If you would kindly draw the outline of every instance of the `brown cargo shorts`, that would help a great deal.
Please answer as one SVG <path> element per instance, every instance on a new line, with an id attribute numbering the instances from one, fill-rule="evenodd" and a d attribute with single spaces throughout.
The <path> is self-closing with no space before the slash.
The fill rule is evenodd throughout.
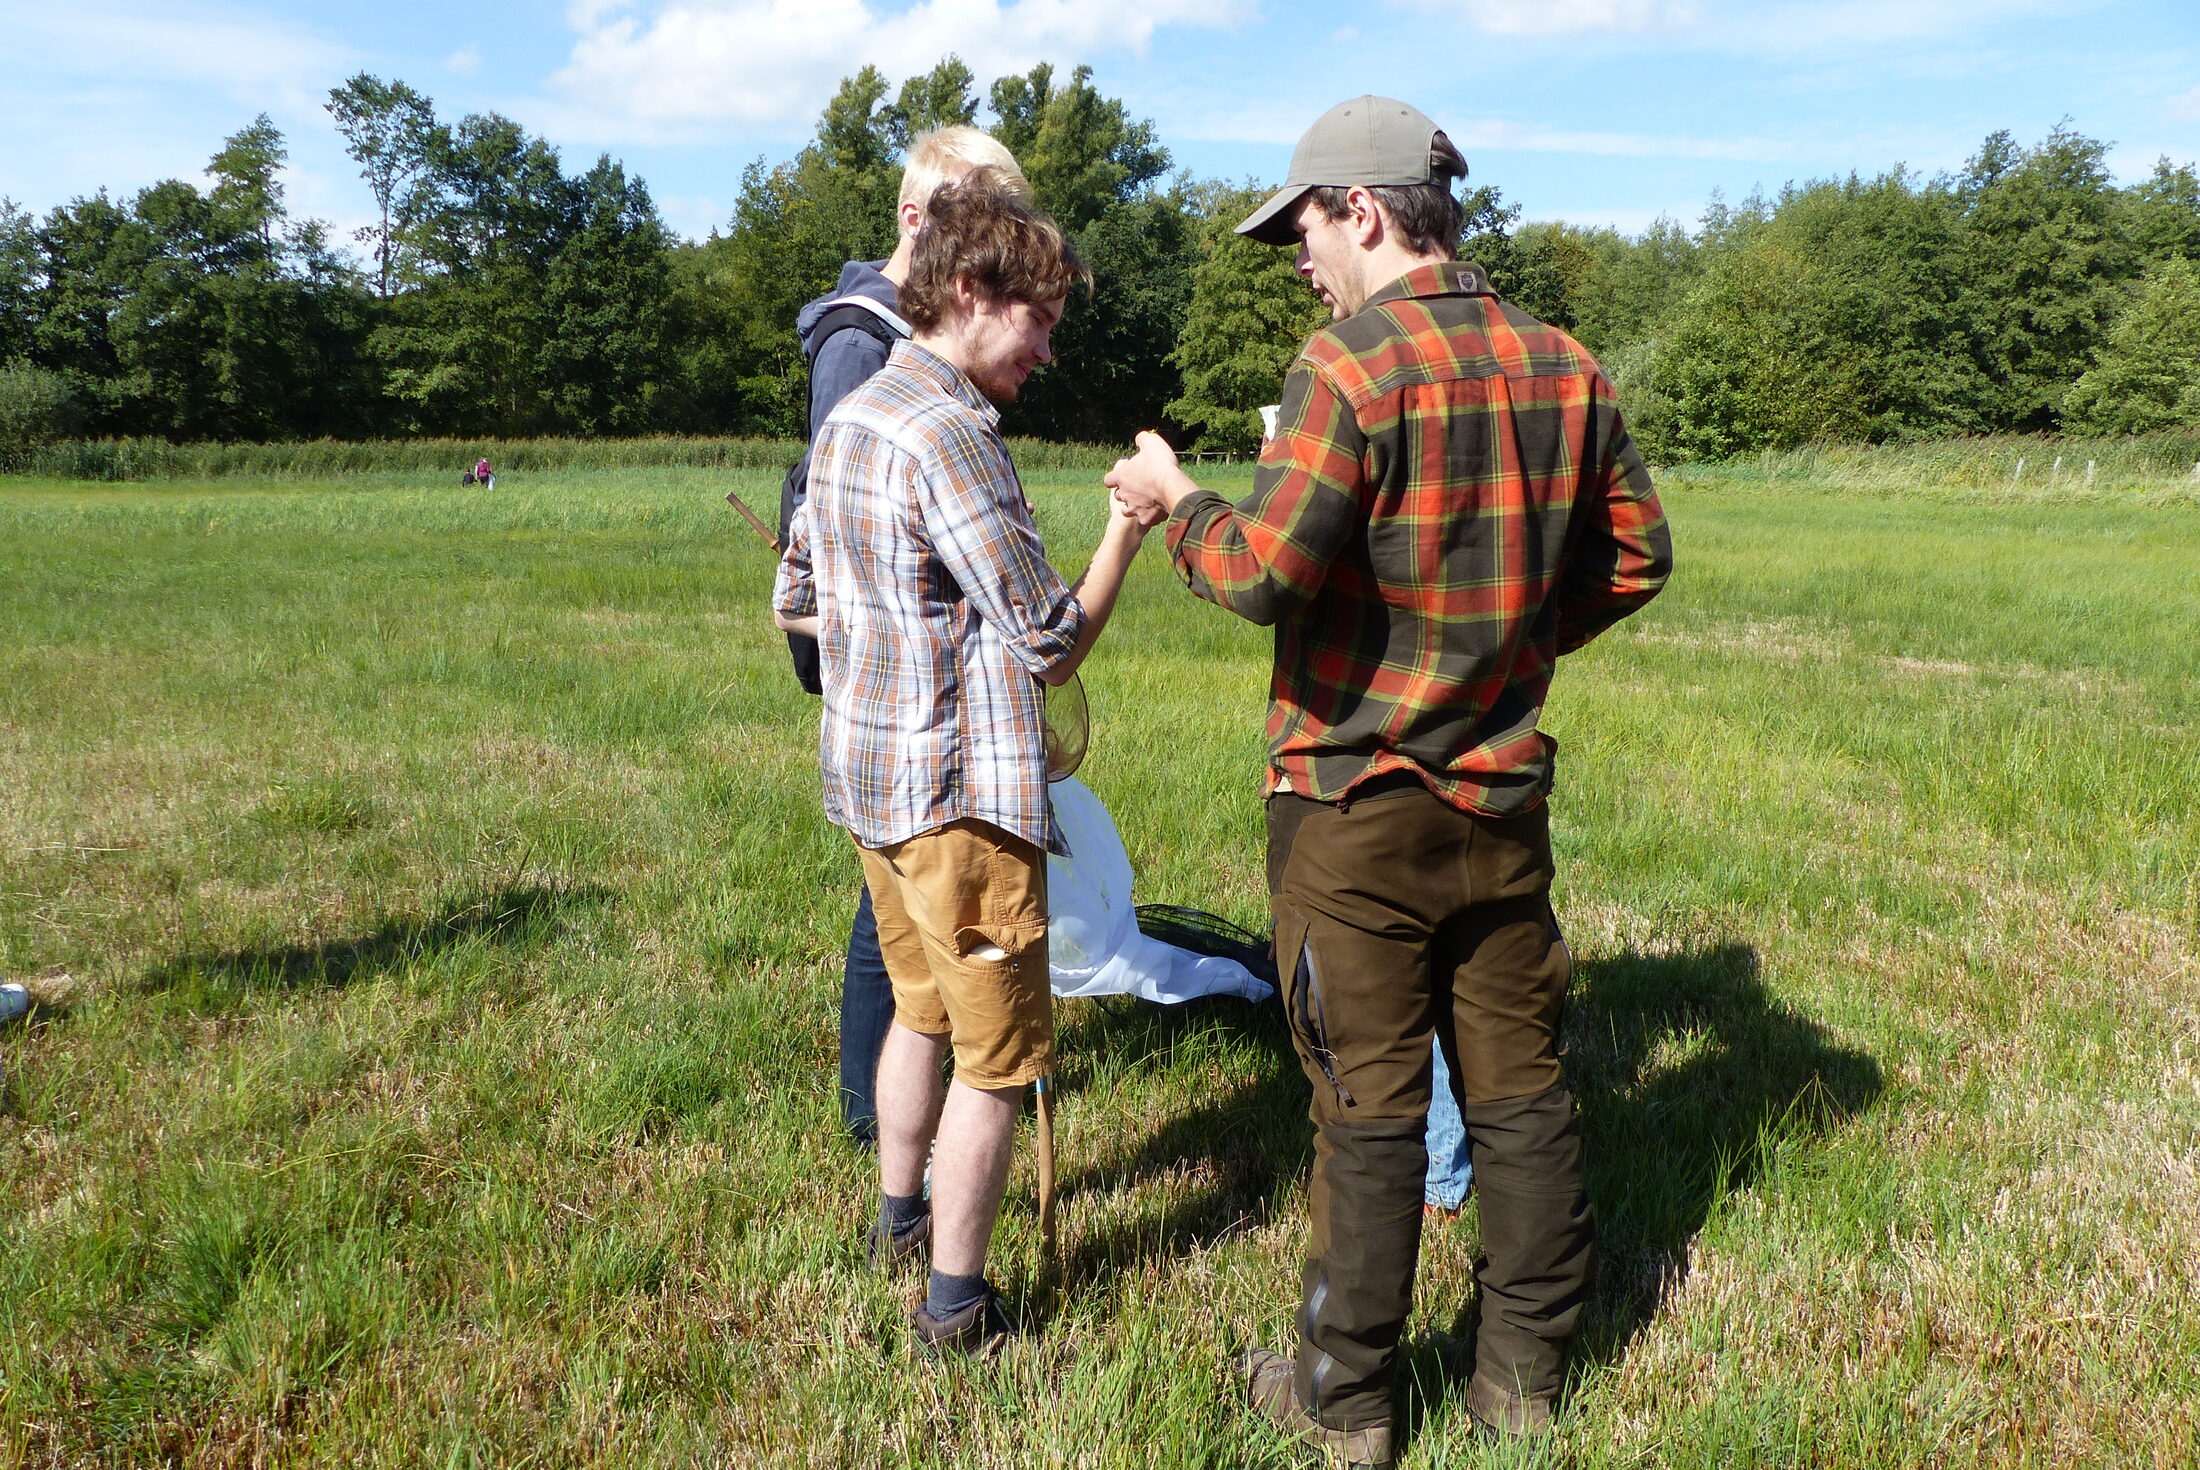
<path id="1" fill-rule="evenodd" d="M 893 987 L 896 1023 L 919 1034 L 951 1036 L 956 1079 L 973 1088 L 998 1089 L 1030 1083 L 1052 1070 L 1053 1021 L 1047 945 L 1045 853 L 1035 845 L 985 821 L 965 819 L 877 850 L 857 846 L 872 899 L 882 954 Z"/>

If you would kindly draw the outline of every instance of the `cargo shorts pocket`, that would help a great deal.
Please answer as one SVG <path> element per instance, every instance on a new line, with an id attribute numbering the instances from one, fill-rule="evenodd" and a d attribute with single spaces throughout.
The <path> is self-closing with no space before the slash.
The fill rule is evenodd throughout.
<path id="1" fill-rule="evenodd" d="M 951 1031 L 957 1077 L 972 1086 L 993 1087 L 1028 1082 L 1051 1071 L 1053 1019 L 1046 933 L 1043 926 L 977 925 L 957 930 L 953 940 L 961 953 L 950 971 L 942 977 L 942 990 L 952 1022 Z"/>

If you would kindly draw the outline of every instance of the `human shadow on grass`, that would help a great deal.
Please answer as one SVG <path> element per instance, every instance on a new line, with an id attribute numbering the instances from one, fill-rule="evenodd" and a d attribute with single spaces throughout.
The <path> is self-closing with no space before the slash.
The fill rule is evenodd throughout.
<path id="1" fill-rule="evenodd" d="M 1582 963 L 1568 1003 L 1566 1070 L 1584 1121 L 1588 1188 L 1597 1213 L 1599 1281 L 1572 1350 L 1576 1370 L 1611 1363 L 1624 1354 L 1685 1279 L 1691 1243 L 1723 1199 L 1760 1181 L 1776 1152 L 1828 1138 L 1882 1094 L 1882 1074 L 1873 1057 L 1835 1042 L 1821 1024 L 1766 991 L 1756 950 L 1741 943 L 1721 943 L 1667 954 L 1624 953 Z M 1409 1426 L 1434 1415 L 1471 1365 L 1471 1338 L 1480 1305 L 1471 1299 L 1455 1318 L 1451 1337 L 1416 1344 L 1405 1363 Z"/>
<path id="2" fill-rule="evenodd" d="M 1143 1140 L 1131 1140 L 1097 1164 L 1061 1181 L 1065 1200 L 1081 1191 L 1112 1190 L 1165 1176 L 1189 1177 L 1197 1184 L 1171 1192 L 1161 1208 L 1125 1211 L 1098 1228 L 1078 1235 L 1054 1278 L 1065 1292 L 1096 1283 L 1141 1260 L 1184 1256 L 1267 1221 L 1278 1186 L 1304 1176 L 1313 1148 L 1306 1117 L 1306 1084 L 1295 1060 L 1280 1006 L 1217 997 L 1172 1007 L 1113 999 L 1097 1004 L 1065 1030 L 1056 1085 L 1064 1092 L 1083 1090 L 1099 1057 L 1118 1069 L 1160 1061 L 1181 1038 L 1207 1028 L 1218 1028 L 1254 1057 L 1250 1076 L 1225 1090 L 1198 1095 Z"/>
<path id="3" fill-rule="evenodd" d="M 476 944 L 511 950 L 538 948 L 556 937 L 568 912 L 608 901 L 612 892 L 598 885 L 514 885 L 460 897 L 433 914 L 390 918 L 365 934 L 311 944 L 271 946 L 214 953 L 185 954 L 148 970 L 139 985 L 149 994 L 173 995 L 190 1009 L 202 1012 L 222 1012 L 258 992 L 336 989 L 389 974 L 463 945 Z"/>
<path id="4" fill-rule="evenodd" d="M 1574 1348 L 1577 1367 L 1609 1363 L 1622 1356 L 1683 1280 L 1691 1244 L 1722 1199 L 1759 1181 L 1776 1150 L 1827 1138 L 1879 1096 L 1884 1085 L 1875 1059 L 1834 1041 L 1821 1024 L 1766 991 L 1756 950 L 1744 944 L 1720 943 L 1668 953 L 1627 952 L 1582 962 L 1568 1003 L 1566 1069 L 1584 1119 L 1589 1189 L 1598 1214 L 1600 1279 Z M 1312 1153 L 1306 1089 L 1279 1007 L 1219 1001 L 1175 1009 L 1115 999 L 1092 1007 L 1064 1028 L 1057 1085 L 1065 1093 L 1084 1089 L 1105 1058 L 1114 1071 L 1165 1064 L 1169 1047 L 1199 1027 L 1216 1026 L 1249 1043 L 1258 1060 L 1248 1077 L 1226 1090 L 1195 1098 L 1150 1134 L 1062 1181 L 1062 1198 L 1173 1174 L 1199 1184 L 1074 1236 L 1053 1283 L 1026 1304 L 1036 1326 L 1048 1316 L 1054 1295 L 1101 1283 L 1126 1266 L 1187 1255 L 1267 1220 L 1280 1185 L 1304 1179 Z M 1448 1336 L 1412 1343 L 1403 1362 L 1408 1430 L 1439 1410 L 1469 1364 L 1478 1303 L 1467 1301 Z"/>

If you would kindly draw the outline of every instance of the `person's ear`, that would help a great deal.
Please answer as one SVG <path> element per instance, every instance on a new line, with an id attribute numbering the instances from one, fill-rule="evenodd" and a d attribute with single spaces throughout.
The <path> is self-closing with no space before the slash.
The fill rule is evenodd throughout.
<path id="1" fill-rule="evenodd" d="M 914 201 L 903 201 L 898 205 L 899 226 L 904 237 L 912 240 L 921 229 L 925 219 L 925 210 L 923 205 Z"/>
<path id="2" fill-rule="evenodd" d="M 1348 192 L 1349 223 L 1355 243 L 1364 249 L 1380 244 L 1384 231 L 1384 222 L 1380 209 L 1372 193 L 1363 186 L 1352 186 Z"/>
<path id="3" fill-rule="evenodd" d="M 975 315 L 981 300 L 979 294 L 968 276 L 958 274 L 953 279 L 953 290 L 956 306 L 961 313 L 967 315 Z"/>

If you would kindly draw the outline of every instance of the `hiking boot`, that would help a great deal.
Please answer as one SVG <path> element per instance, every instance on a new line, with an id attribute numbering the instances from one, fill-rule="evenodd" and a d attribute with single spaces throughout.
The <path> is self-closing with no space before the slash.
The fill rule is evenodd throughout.
<path id="1" fill-rule="evenodd" d="M 1478 1374 L 1470 1383 L 1466 1401 L 1467 1409 L 1477 1431 L 1489 1438 L 1535 1437 L 1550 1433 L 1553 1415 L 1552 1398 L 1525 1394 L 1495 1384 Z"/>
<path id="2" fill-rule="evenodd" d="M 1394 1470 L 1393 1426 L 1383 1422 L 1349 1430 L 1331 1429 L 1316 1420 L 1296 1395 L 1294 1361 L 1270 1350 L 1255 1348 L 1244 1353 L 1237 1362 L 1237 1373 L 1246 1382 L 1251 1409 L 1272 1426 L 1316 1451 L 1325 1470 Z"/>
<path id="3" fill-rule="evenodd" d="M 867 1241 L 867 1259 L 873 1267 L 892 1268 L 927 1255 L 931 1236 L 932 1214 L 928 1211 L 904 1231 L 898 1232 L 891 1230 L 882 1216 L 874 1221 Z"/>
<path id="4" fill-rule="evenodd" d="M 927 1357 L 935 1359 L 958 1356 L 989 1360 L 999 1353 L 1012 1329 L 995 1291 L 988 1287 L 979 1300 L 945 1318 L 935 1318 L 923 1303 L 911 1315 L 912 1332 L 918 1349 Z"/>

